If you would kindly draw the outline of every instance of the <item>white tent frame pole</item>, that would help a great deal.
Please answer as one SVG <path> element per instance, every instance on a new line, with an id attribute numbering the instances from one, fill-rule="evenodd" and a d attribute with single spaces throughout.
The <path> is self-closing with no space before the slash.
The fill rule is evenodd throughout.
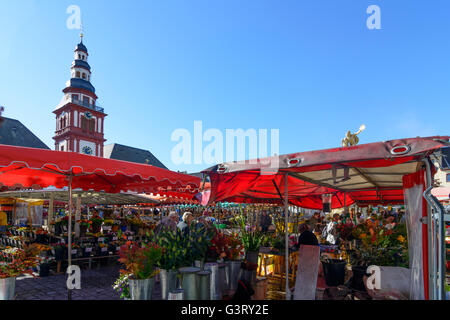
<path id="1" fill-rule="evenodd" d="M 50 194 L 49 206 L 48 211 L 47 222 L 47 226 L 49 231 L 53 231 L 51 222 L 52 224 L 54 213 L 54 195 L 52 194 Z"/>
<path id="2" fill-rule="evenodd" d="M 68 186 L 69 192 L 69 209 L 68 230 L 68 269 L 69 271 L 71 266 L 72 260 L 71 260 L 72 240 L 72 190 L 72 181 L 73 175 L 72 177 L 72 172 L 70 172 L 69 177 L 69 188 Z M 68 288 L 68 300 L 71 300 L 71 289 Z"/>
<path id="3" fill-rule="evenodd" d="M 433 301 L 436 297 L 435 293 L 436 273 L 434 273 L 435 266 L 434 265 L 433 248 L 434 250 L 433 241 L 433 227 L 432 208 L 430 204 L 431 203 L 427 203 L 427 220 L 428 242 L 428 270 L 429 292 L 429 299 Z M 432 186 L 432 182 L 431 171 L 429 162 L 425 158 L 424 162 L 426 166 L 425 178 L 426 182 L 426 186 L 424 189 L 428 188 Z"/>
<path id="4" fill-rule="evenodd" d="M 285 287 L 286 293 L 286 300 L 290 300 L 289 278 L 289 240 L 288 219 L 288 215 L 289 211 L 288 206 L 288 173 L 285 173 L 285 227 L 285 265 L 286 289 Z"/>

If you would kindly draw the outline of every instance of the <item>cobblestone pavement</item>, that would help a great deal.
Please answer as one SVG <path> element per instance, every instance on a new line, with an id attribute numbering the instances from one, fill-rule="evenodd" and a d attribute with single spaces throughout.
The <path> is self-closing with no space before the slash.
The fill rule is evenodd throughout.
<path id="1" fill-rule="evenodd" d="M 91 270 L 85 269 L 81 270 L 81 290 L 72 290 L 72 300 L 121 300 L 119 295 L 112 287 L 119 274 L 119 265 L 110 265 Z M 16 300 L 67 300 L 68 294 L 66 284 L 67 278 L 67 274 L 58 274 L 46 277 L 36 278 L 29 276 L 18 277 L 16 281 Z M 153 299 L 161 299 L 160 287 L 159 283 L 156 283 L 154 292 Z"/>

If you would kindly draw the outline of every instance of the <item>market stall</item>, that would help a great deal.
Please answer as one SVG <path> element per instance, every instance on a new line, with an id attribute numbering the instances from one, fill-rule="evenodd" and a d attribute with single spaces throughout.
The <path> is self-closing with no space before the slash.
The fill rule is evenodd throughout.
<path id="1" fill-rule="evenodd" d="M 433 186 L 433 167 L 429 156 L 435 151 L 449 145 L 449 137 L 435 136 L 437 137 L 403 139 L 316 151 L 297 153 L 260 159 L 220 164 L 203 171 L 210 176 L 211 190 L 207 195 L 209 203 L 220 201 L 247 203 L 256 203 L 260 202 L 273 203 L 285 206 L 285 220 L 287 229 L 289 204 L 306 208 L 323 209 L 323 195 L 330 196 L 330 208 L 346 207 L 353 204 L 363 205 L 376 204 L 399 204 L 406 203 L 408 207 L 414 207 L 417 213 L 409 222 L 409 229 L 421 232 L 416 234 L 415 242 L 424 250 L 413 257 L 412 270 L 416 279 L 419 275 L 423 282 L 417 283 L 413 290 L 418 296 L 433 299 L 441 299 L 445 293 L 443 284 L 445 280 L 442 270 L 443 260 L 442 249 L 444 245 L 442 231 L 444 213 L 433 201 L 429 193 Z M 285 234 L 286 258 L 288 255 L 288 233 Z M 417 204 L 413 204 L 414 199 L 422 199 L 422 192 L 426 200 Z M 438 213 L 436 218 L 426 213 L 431 211 L 431 207 Z M 427 217 L 428 221 L 426 226 L 421 224 L 421 217 Z M 288 279 L 286 276 L 286 296 L 289 297 L 288 286 Z M 439 266 L 440 273 L 439 279 L 436 271 Z M 285 270 L 289 269 L 287 258 Z M 436 241 L 438 232 L 440 241 Z"/>
<path id="2" fill-rule="evenodd" d="M 164 192 L 189 192 L 198 189 L 200 182 L 199 178 L 171 171 L 153 166 L 78 154 L 78 153 L 0 145 L 0 184 L 5 187 L 42 189 L 51 186 L 58 188 L 68 187 L 68 206 L 69 210 L 67 226 L 68 231 L 67 244 L 68 267 L 72 264 L 72 235 L 73 189 L 78 188 L 87 191 L 117 193 L 130 191 L 144 193 L 164 194 Z M 69 300 L 72 292 L 69 290 Z"/>

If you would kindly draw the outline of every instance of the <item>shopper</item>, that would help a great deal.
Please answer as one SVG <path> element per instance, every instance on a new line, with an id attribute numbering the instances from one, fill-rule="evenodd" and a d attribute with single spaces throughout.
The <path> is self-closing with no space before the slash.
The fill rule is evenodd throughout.
<path id="1" fill-rule="evenodd" d="M 272 223 L 272 219 L 270 217 L 267 213 L 268 212 L 264 210 L 262 213 L 260 223 L 261 230 L 264 234 L 265 233 L 267 232 L 269 227 Z"/>
<path id="2" fill-rule="evenodd" d="M 318 240 L 314 233 L 309 230 L 309 226 L 305 223 L 304 223 L 299 226 L 299 228 L 300 236 L 299 236 L 297 244 L 298 247 L 303 244 L 304 245 L 313 245 L 318 246 L 319 244 Z"/>
<path id="3" fill-rule="evenodd" d="M 317 226 L 320 222 L 320 212 L 315 212 L 311 218 L 309 219 L 308 224 L 309 230 L 312 232 L 314 232 Z"/>
<path id="4" fill-rule="evenodd" d="M 185 212 L 183 215 L 181 223 L 180 221 L 177 226 L 182 232 L 187 233 L 189 232 L 189 228 L 192 222 L 193 218 L 192 213 L 190 212 Z"/>

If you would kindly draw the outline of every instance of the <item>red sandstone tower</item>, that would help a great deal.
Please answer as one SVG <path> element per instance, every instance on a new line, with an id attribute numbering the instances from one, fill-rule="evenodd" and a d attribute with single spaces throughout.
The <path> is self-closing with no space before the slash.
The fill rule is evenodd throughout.
<path id="1" fill-rule="evenodd" d="M 71 151 L 101 157 L 103 157 L 104 137 L 104 118 L 108 115 L 95 103 L 98 97 L 95 93 L 95 89 L 90 81 L 91 75 L 91 71 L 88 62 L 88 51 L 86 47 L 83 43 L 83 35 L 81 35 L 81 40 L 74 50 L 74 60 L 71 67 L 71 79 L 66 83 L 66 87 L 63 91 L 64 95 L 61 101 L 53 112 L 56 116 L 56 129 L 54 138 L 55 142 L 55 150 L 64 151 Z"/>

